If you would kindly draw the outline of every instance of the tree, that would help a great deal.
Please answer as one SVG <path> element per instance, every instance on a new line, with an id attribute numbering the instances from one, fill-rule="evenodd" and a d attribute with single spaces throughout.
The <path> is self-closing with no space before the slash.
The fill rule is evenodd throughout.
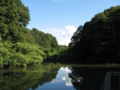
<path id="1" fill-rule="evenodd" d="M 28 24 L 29 20 L 29 12 L 27 7 L 23 5 L 24 4 L 20 1 L 22 0 L 1 0 L 0 3 L 0 34 L 3 40 L 8 40 L 6 39 L 13 41 L 15 41 L 15 42 L 19 40 L 20 38 L 20 32 L 22 32 L 22 27 L 26 26 Z M 16 37 L 16 40 L 15 39 Z"/>
<path id="2" fill-rule="evenodd" d="M 96 63 L 114 62 L 118 62 L 120 61 L 111 60 L 109 59 L 115 58 L 113 59 L 120 57 L 120 47 L 119 49 L 120 43 L 120 30 L 119 32 L 120 26 L 119 28 L 120 22 L 120 6 L 115 6 L 117 7 L 111 7 L 111 8 L 106 10 L 103 12 L 96 15 L 92 19 L 92 20 L 86 23 L 85 24 L 83 27 L 81 33 L 78 27 L 78 29 L 77 32 L 74 34 L 72 38 L 72 54 L 75 54 L 72 56 L 74 56 L 80 59 L 81 57 L 81 61 L 77 61 L 77 62 L 81 62 L 84 61 L 84 63 Z M 91 58 L 93 60 L 88 60 Z M 108 60 L 105 58 L 109 58 Z M 76 34 L 78 32 L 80 33 Z M 101 58 L 103 59 L 98 59 Z"/>
<path id="3" fill-rule="evenodd" d="M 71 39 L 71 43 L 69 45 L 70 47 L 76 45 L 76 43 L 80 41 L 81 34 L 83 29 L 83 26 L 79 26 L 77 30 L 74 34 Z"/>
<path id="4" fill-rule="evenodd" d="M 46 33 L 43 32 L 35 28 L 33 28 L 31 32 L 31 33 L 33 36 L 35 40 L 35 42 L 44 48 L 49 48 L 47 49 L 54 48 L 58 47 L 58 44 L 56 38 L 50 34 Z"/>

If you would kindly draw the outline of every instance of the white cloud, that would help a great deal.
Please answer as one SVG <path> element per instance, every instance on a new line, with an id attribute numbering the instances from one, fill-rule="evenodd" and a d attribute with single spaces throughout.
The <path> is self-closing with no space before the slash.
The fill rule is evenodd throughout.
<path id="1" fill-rule="evenodd" d="M 73 34 L 77 29 L 77 27 L 73 25 L 66 25 L 65 27 L 61 28 L 49 28 L 43 29 L 45 33 L 46 32 L 49 33 L 56 37 L 57 40 L 60 45 L 68 45 L 70 43 L 71 39 L 71 38 L 73 35 Z"/>
<path id="2" fill-rule="evenodd" d="M 74 33 L 75 32 L 77 28 L 73 25 L 68 25 L 64 27 L 66 28 L 65 29 L 70 31 L 70 33 Z"/>

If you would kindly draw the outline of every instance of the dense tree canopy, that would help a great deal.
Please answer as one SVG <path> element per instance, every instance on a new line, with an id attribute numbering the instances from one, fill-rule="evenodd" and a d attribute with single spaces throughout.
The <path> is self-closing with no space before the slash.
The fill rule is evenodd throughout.
<path id="1" fill-rule="evenodd" d="M 34 64 L 38 64 L 42 62 L 44 58 L 49 57 L 47 56 L 55 55 L 58 51 L 59 47 L 57 43 L 56 38 L 50 34 L 46 33 L 43 32 L 35 28 L 34 28 L 31 30 L 26 27 L 29 22 L 30 18 L 29 11 L 27 7 L 20 1 L 22 0 L 0 0 L 0 48 L 0 67 L 4 67 L 5 65 L 10 66 L 25 66 Z"/>
<path id="2" fill-rule="evenodd" d="M 57 42 L 56 38 L 51 35 L 52 34 L 45 33 L 34 28 L 33 28 L 31 32 L 35 39 L 35 42 L 42 46 L 42 47 L 46 48 L 50 48 L 55 47 L 53 48 L 57 47 Z"/>
<path id="3" fill-rule="evenodd" d="M 117 58 L 119 58 L 120 54 L 120 47 L 119 49 L 120 43 L 120 30 L 119 32 L 120 26 L 120 6 L 115 6 L 117 7 L 111 7 L 111 8 L 104 11 L 104 12 L 97 14 L 94 18 L 93 16 L 92 20 L 86 23 L 85 24 L 81 31 L 80 26 L 77 31 L 72 38 L 72 43 L 71 41 L 70 47 L 72 48 L 71 53 L 77 58 L 79 58 L 79 61 L 76 62 L 90 63 L 109 62 L 119 62 Z M 110 60 L 111 58 L 112 60 L 112 61 Z M 114 61 L 113 59 L 114 57 Z M 90 60 L 91 59 L 93 60 Z"/>
<path id="4" fill-rule="evenodd" d="M 29 11 L 27 7 L 23 5 L 23 3 L 19 0 L 1 0 L 0 3 L 0 33 L 1 39 L 6 40 L 11 40 L 16 42 L 17 41 L 21 38 L 20 33 L 22 32 L 22 28 L 28 24 L 30 18 L 29 15 Z"/>

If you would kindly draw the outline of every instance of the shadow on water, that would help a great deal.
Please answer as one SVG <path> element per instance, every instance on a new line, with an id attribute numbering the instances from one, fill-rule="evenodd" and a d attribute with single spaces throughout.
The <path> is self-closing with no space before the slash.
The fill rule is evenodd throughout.
<path id="1" fill-rule="evenodd" d="M 82 69 L 73 67 L 72 69 L 72 73 L 69 75 L 72 79 L 72 83 L 73 85 L 76 89 L 77 90 L 120 90 L 120 71 L 118 70 L 112 70 L 98 69 L 92 68 L 94 69 L 87 69 L 83 68 L 85 69 L 81 68 Z"/>
<path id="2" fill-rule="evenodd" d="M 54 67 L 56 68 L 50 67 L 52 68 L 46 66 L 42 66 L 38 71 L 31 71 L 19 72 L 5 71 L 1 71 L 0 74 L 0 90 L 120 90 L 120 71 L 118 70 L 114 70 L 96 69 L 94 68 L 90 69 L 89 67 L 89 69 L 74 67 Z"/>

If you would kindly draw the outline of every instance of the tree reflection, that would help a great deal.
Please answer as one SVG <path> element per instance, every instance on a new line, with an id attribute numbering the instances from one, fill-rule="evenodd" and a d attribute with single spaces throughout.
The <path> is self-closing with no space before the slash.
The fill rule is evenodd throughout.
<path id="1" fill-rule="evenodd" d="M 72 69 L 72 73 L 69 75 L 72 79 L 72 83 L 76 90 L 120 90 L 120 85 L 119 87 L 120 79 L 120 72 L 117 70 L 112 70 L 98 69 L 100 70 L 96 69 L 82 69 L 73 67 Z"/>
<path id="2" fill-rule="evenodd" d="M 50 68 L 46 70 L 46 69 L 43 68 L 45 67 L 41 68 L 41 70 L 37 71 L 33 72 L 35 71 L 16 72 L 8 71 L 4 71 L 0 72 L 0 90 L 30 90 L 28 89 L 33 90 L 38 87 L 38 85 L 40 86 L 41 85 L 52 80 L 54 77 L 55 79 L 55 77 L 57 73 L 57 68 Z"/>

